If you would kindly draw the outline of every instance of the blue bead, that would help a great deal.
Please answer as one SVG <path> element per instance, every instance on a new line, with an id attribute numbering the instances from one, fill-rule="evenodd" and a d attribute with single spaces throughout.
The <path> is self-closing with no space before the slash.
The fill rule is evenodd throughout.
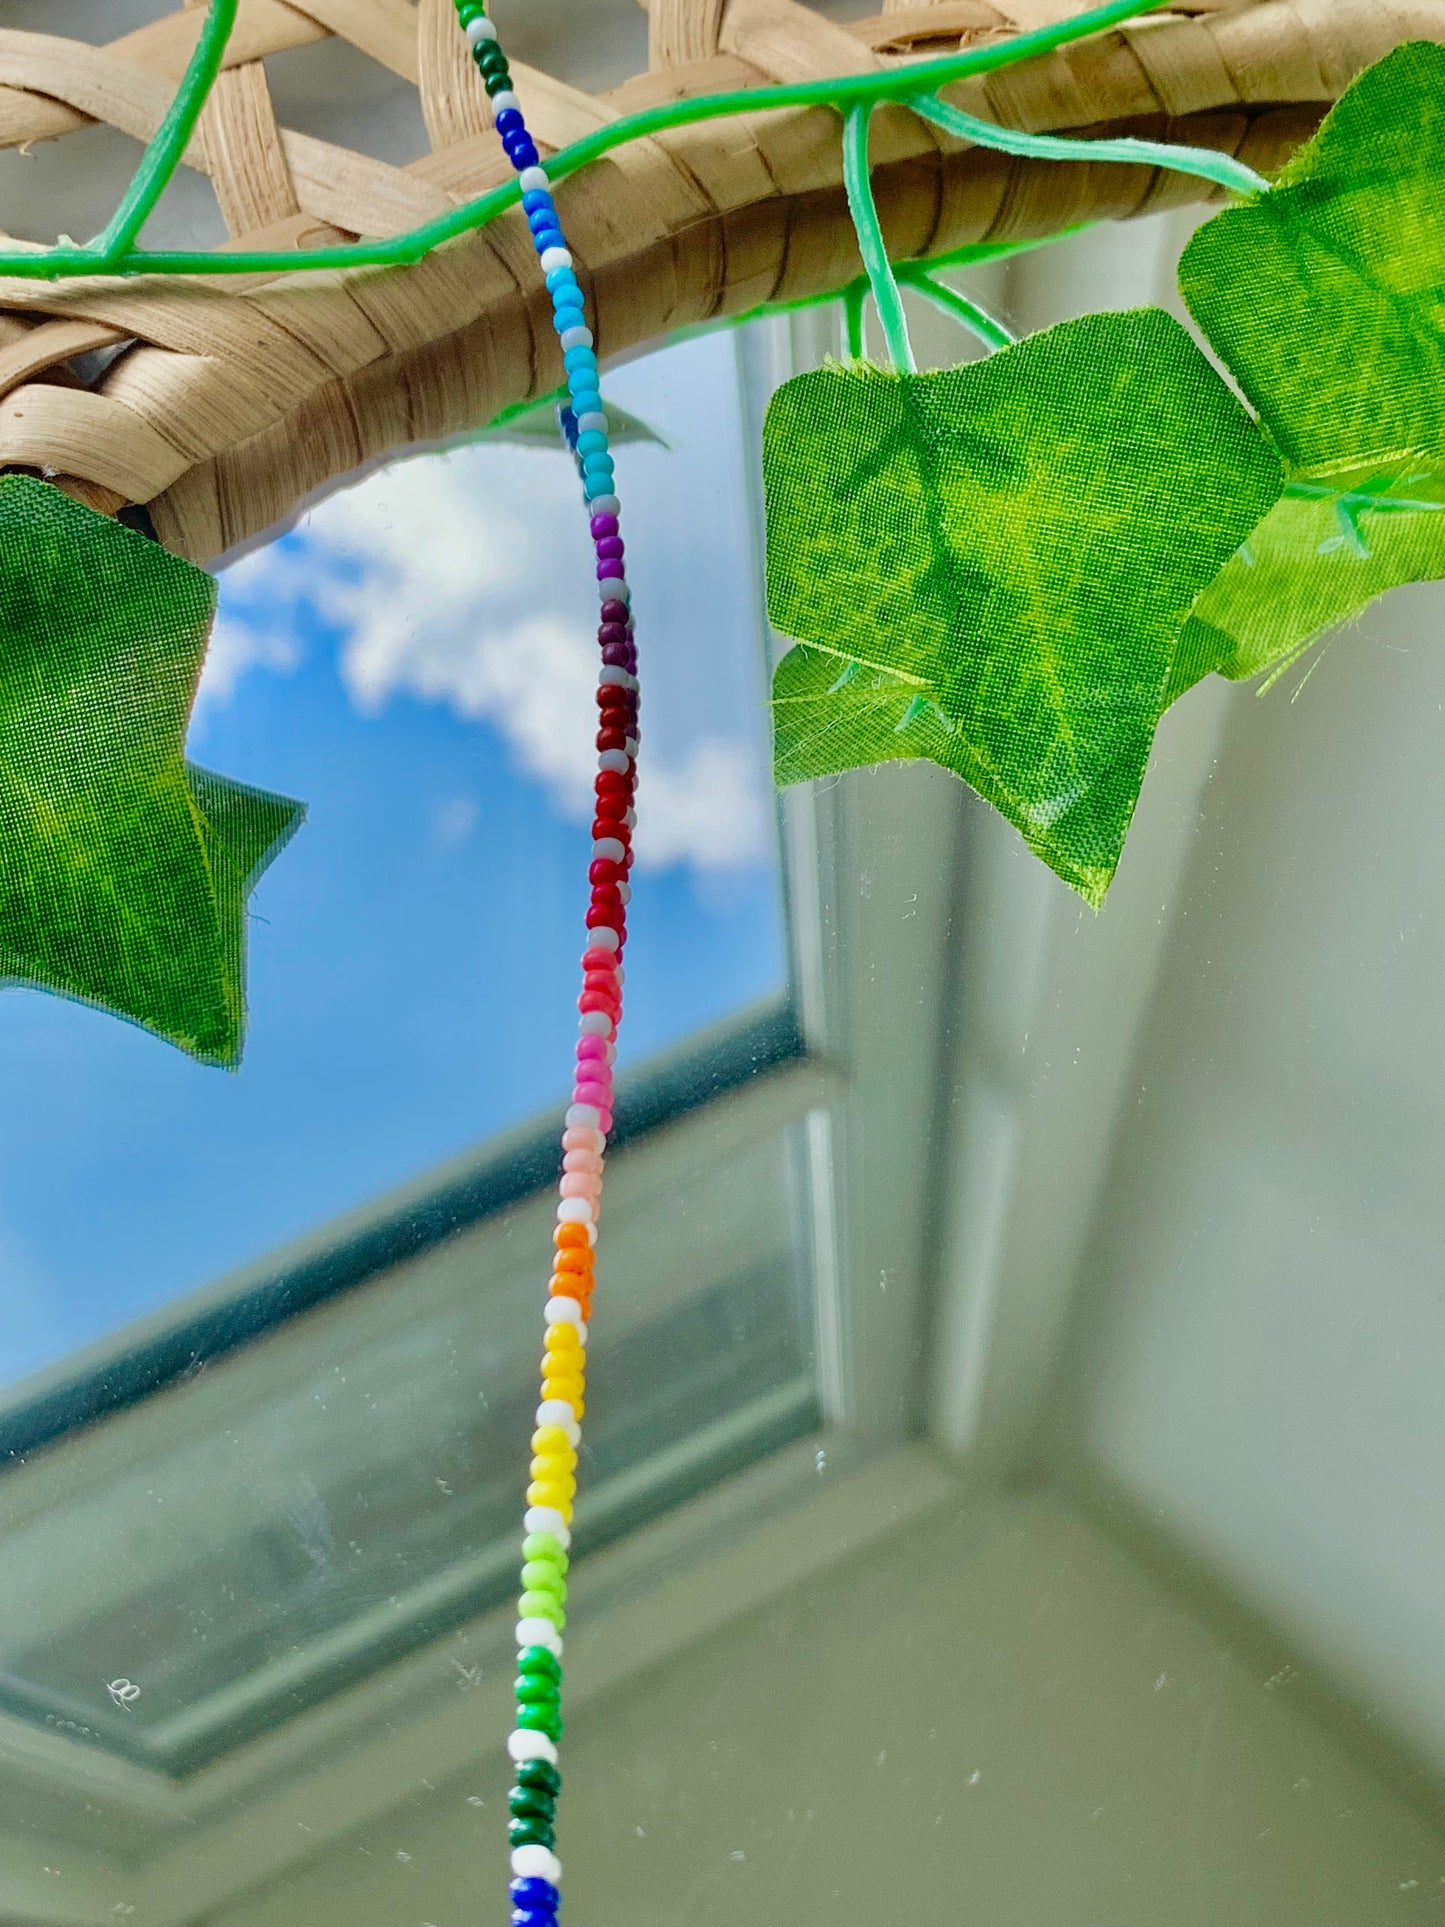
<path id="1" fill-rule="evenodd" d="M 551 194 L 546 189 L 534 189 L 523 192 L 521 205 L 528 214 L 543 210 L 550 210 L 555 206 Z"/>
<path id="2" fill-rule="evenodd" d="M 558 1916 L 556 1910 L 549 1907 L 543 1908 L 528 1908 L 514 1908 L 510 1916 L 512 1927 L 556 1927 Z"/>
<path id="3" fill-rule="evenodd" d="M 593 347 L 579 346 L 568 350 L 564 355 L 564 366 L 570 373 L 586 368 L 590 370 L 596 370 L 597 360 Z"/>
<path id="4" fill-rule="evenodd" d="M 557 307 L 554 311 L 554 326 L 559 336 L 569 328 L 585 324 L 585 307 L 580 302 Z"/>
<path id="5" fill-rule="evenodd" d="M 565 237 L 559 228 L 553 226 L 534 231 L 534 244 L 539 256 L 550 248 L 566 246 Z"/>
<path id="6" fill-rule="evenodd" d="M 552 295 L 554 310 L 560 310 L 567 308 L 583 308 L 585 304 L 584 295 L 574 280 L 570 285 L 561 285 L 554 290 Z"/>
<path id="7" fill-rule="evenodd" d="M 545 278 L 545 286 L 555 294 L 560 288 L 568 286 L 576 287 L 578 285 L 575 271 L 570 265 L 550 270 Z"/>
<path id="8" fill-rule="evenodd" d="M 527 215 L 528 224 L 534 234 L 543 229 L 553 229 L 559 226 L 554 208 L 530 210 Z"/>
<path id="9" fill-rule="evenodd" d="M 515 133 L 525 133 L 525 121 L 519 109 L 509 107 L 496 116 L 495 123 L 496 131 L 504 138 Z"/>
<path id="10" fill-rule="evenodd" d="M 539 152 L 534 142 L 529 136 L 523 135 L 507 148 L 508 157 L 518 172 L 539 164 L 540 158 Z"/>
<path id="11" fill-rule="evenodd" d="M 555 1912 L 560 1901 L 560 1889 L 543 1878 L 534 1876 L 514 1879 L 510 1884 L 509 1893 L 515 1906 L 521 1908 L 538 1908 L 550 1905 Z"/>

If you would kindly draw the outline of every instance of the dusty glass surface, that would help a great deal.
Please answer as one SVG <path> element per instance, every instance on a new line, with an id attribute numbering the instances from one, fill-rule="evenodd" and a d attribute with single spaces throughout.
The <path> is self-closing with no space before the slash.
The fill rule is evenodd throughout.
<path id="1" fill-rule="evenodd" d="M 862 1927 L 920 1918 L 991 1927 L 1407 1927 L 1445 1920 L 1445 1483 L 1445 1035 L 1437 827 L 1444 813 L 1445 591 L 1402 591 L 1270 694 L 1206 684 L 1166 716 L 1118 882 L 1095 919 L 963 788 L 936 769 L 864 771 L 774 800 L 767 787 L 755 452 L 760 409 L 775 382 L 840 346 L 827 311 L 675 346 L 609 373 L 609 393 L 662 437 L 621 451 L 647 672 L 642 862 L 629 958 L 624 1138 L 610 1164 L 567 1656 L 566 1919 L 594 1927 Z M 39 998 L 0 997 L 2 1315 L 0 1516 L 0 1921 L 66 1927 L 454 1927 L 503 1917 L 513 1567 L 586 843 L 575 732 L 590 609 L 572 475 L 558 453 L 483 440 L 394 463 L 232 568 L 194 744 L 210 764 L 309 798 L 313 819 L 256 899 L 251 1055 L 237 1080 L 193 1069 L 137 1033 Z M 1020 330 L 1098 307 L 1166 300 L 1187 217 L 1098 230 L 967 283 Z M 921 361 L 973 352 L 943 317 L 915 312 Z M 563 8 L 532 22 L 538 46 L 567 38 Z M 329 112 L 300 63 L 276 82 Z"/>

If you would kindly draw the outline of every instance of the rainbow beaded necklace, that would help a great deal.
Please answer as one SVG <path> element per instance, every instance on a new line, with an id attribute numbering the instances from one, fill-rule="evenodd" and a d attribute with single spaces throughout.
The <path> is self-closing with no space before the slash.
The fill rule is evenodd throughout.
<path id="1" fill-rule="evenodd" d="M 639 745 L 636 661 L 606 415 L 602 408 L 594 340 L 545 169 L 524 120 L 496 30 L 480 0 L 456 0 L 457 14 L 492 104 L 496 128 L 522 187 L 522 201 L 553 307 L 570 397 L 562 422 L 579 464 L 595 550 L 600 600 L 599 753 L 576 1068 L 571 1104 L 566 1112 L 553 1272 L 549 1286 L 540 1402 L 533 1435 L 518 1622 L 517 1724 L 507 1743 L 515 1771 L 509 1803 L 513 1927 L 555 1927 L 560 1900 L 561 1863 L 555 1852 L 555 1811 L 561 1783 L 557 1768 L 567 1567 L 584 1391 L 584 1367 L 606 1138 L 612 1123 L 612 1067 L 621 1008 L 636 757 Z"/>

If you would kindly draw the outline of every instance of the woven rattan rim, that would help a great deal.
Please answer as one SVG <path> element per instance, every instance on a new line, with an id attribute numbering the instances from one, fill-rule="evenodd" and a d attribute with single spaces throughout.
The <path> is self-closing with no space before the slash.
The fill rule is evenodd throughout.
<path id="1" fill-rule="evenodd" d="M 561 370 L 524 223 L 516 210 L 409 268 L 201 280 L 0 281 L 0 465 L 52 474 L 99 507 L 145 504 L 161 541 L 204 562 L 284 519 L 319 486 L 397 447 L 458 432 L 557 385 Z M 398 233 L 498 184 L 507 172 L 448 0 L 243 0 L 226 63 L 186 161 L 209 174 L 233 241 L 275 247 Z M 599 349 L 614 354 L 680 327 L 837 289 L 858 275 L 859 258 L 841 187 L 840 122 L 828 109 L 803 108 L 714 120 L 625 146 L 558 189 L 568 233 L 596 301 Z M 1445 39 L 1445 0 L 1271 0 L 1228 8 L 1192 3 L 946 90 L 968 112 L 1026 130 L 1127 130 L 1224 149 L 1266 172 L 1281 162 L 1357 72 L 1406 38 Z M 512 63 L 538 142 L 549 152 L 624 112 L 687 95 L 856 72 L 1009 36 L 1076 10 L 1055 0 L 933 0 L 843 26 L 792 0 L 651 0 L 648 71 L 599 98 Z M 1022 161 L 952 142 L 902 108 L 883 108 L 874 119 L 875 190 L 891 253 L 901 259 L 944 254 L 975 242 L 1042 236 L 1091 218 L 1121 218 L 1204 197 L 1201 182 L 1143 167 Z M 203 13 L 193 4 L 106 47 L 0 28 L 0 146 L 57 138 L 101 120 L 143 140 L 154 132 L 195 41 Z M 263 57 L 334 33 L 417 86 L 433 151 L 403 169 L 277 126 Z M 88 386 L 74 358 L 126 343 Z"/>

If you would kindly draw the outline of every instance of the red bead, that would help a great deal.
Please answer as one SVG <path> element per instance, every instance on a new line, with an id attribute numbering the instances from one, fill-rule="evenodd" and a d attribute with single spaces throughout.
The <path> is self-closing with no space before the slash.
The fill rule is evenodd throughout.
<path id="1" fill-rule="evenodd" d="M 617 930 L 620 939 L 623 934 L 623 915 L 620 898 L 614 907 L 594 901 L 590 906 L 585 917 L 586 928 L 608 927 Z"/>
<path id="2" fill-rule="evenodd" d="M 604 795 L 597 799 L 597 818 L 607 823 L 621 822 L 625 815 L 628 807 L 626 800 L 620 796 Z"/>
<path id="3" fill-rule="evenodd" d="M 609 770 L 599 771 L 594 784 L 595 793 L 599 796 L 630 796 L 633 786 L 632 781 L 627 773 Z"/>
<path id="4" fill-rule="evenodd" d="M 580 1013 L 601 1012 L 611 1017 L 615 1025 L 621 1014 L 621 1002 L 619 998 L 593 990 L 582 992 L 577 1001 L 577 1007 Z"/>
<path id="5" fill-rule="evenodd" d="M 580 960 L 584 971 L 615 969 L 616 961 L 616 953 L 600 946 L 587 948 Z"/>
<path id="6" fill-rule="evenodd" d="M 599 751 L 620 750 L 625 749 L 627 738 L 625 730 L 621 728 L 606 728 L 598 731 L 596 738 L 596 746 Z"/>
<path id="7" fill-rule="evenodd" d="M 595 884 L 615 884 L 623 877 L 625 870 L 625 860 L 621 863 L 611 859 L 597 858 L 590 863 L 588 871 L 589 881 Z"/>
<path id="8" fill-rule="evenodd" d="M 617 705 L 612 705 L 600 712 L 599 723 L 602 729 L 624 731 L 624 747 L 626 735 L 630 735 L 635 725 L 635 713 Z"/>

